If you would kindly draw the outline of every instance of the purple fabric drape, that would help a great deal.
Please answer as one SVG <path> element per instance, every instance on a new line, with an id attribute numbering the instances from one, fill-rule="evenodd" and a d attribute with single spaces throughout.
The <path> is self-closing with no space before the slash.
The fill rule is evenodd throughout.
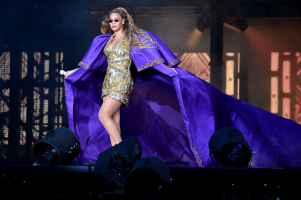
<path id="1" fill-rule="evenodd" d="M 256 152 L 252 160 L 252 165 L 260 167 L 281 167 L 294 168 L 301 167 L 300 157 L 301 153 L 301 126 L 292 121 L 273 114 L 239 100 L 233 98 L 221 92 L 209 84 L 190 73 L 177 67 L 179 61 L 160 39 L 154 34 L 147 32 L 157 44 L 152 48 L 140 49 L 133 47 L 131 51 L 131 55 L 136 68 L 131 69 L 135 76 L 134 88 L 130 98 L 128 107 L 121 107 L 121 130 L 123 139 L 133 135 L 142 142 L 142 157 L 151 156 L 160 158 L 170 166 L 181 166 L 185 167 L 208 166 L 212 165 L 209 155 L 209 141 L 212 134 L 218 129 L 224 127 L 235 127 L 242 132 L 251 149 Z M 110 35 L 101 35 L 94 39 L 86 55 L 79 64 L 80 68 L 65 80 L 67 109 L 69 121 L 69 128 L 77 134 L 82 148 L 80 154 L 76 159 L 79 165 L 86 165 L 90 161 L 95 161 L 99 154 L 111 146 L 108 134 L 98 119 L 98 112 L 102 103 L 101 94 L 102 84 L 107 66 L 106 56 L 103 54 L 102 50 L 109 39 Z"/>

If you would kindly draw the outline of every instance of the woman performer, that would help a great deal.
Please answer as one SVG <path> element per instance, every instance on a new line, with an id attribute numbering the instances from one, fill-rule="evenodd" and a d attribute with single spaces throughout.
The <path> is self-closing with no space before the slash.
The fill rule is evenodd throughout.
<path id="1" fill-rule="evenodd" d="M 137 36 L 135 34 L 141 35 L 150 40 L 152 39 L 140 29 L 136 28 L 131 17 L 124 8 L 117 8 L 110 12 L 110 14 L 102 23 L 102 34 L 113 34 L 103 50 L 108 59 L 108 67 L 103 85 L 102 94 L 103 102 L 98 115 L 99 119 L 109 134 L 112 146 L 116 145 L 122 141 L 121 137 L 120 122 L 120 106 L 128 106 L 129 98 L 133 88 L 133 79 L 130 70 L 131 61 L 130 50 L 130 45 L 132 45 L 141 48 L 148 46 L 145 42 L 139 41 Z M 66 77 L 67 78 L 73 71 L 68 71 Z"/>
<path id="2" fill-rule="evenodd" d="M 134 136 L 142 142 L 142 157 L 149 156 L 159 157 L 170 166 L 212 166 L 208 144 L 212 134 L 217 130 L 224 127 L 233 127 L 239 129 L 243 134 L 251 149 L 257 153 L 253 156 L 252 164 L 263 167 L 301 167 L 301 160 L 296 158 L 301 157 L 301 126 L 292 121 L 273 114 L 231 97 L 221 92 L 209 84 L 190 73 L 177 67 L 180 62 L 176 57 L 156 35 L 139 29 L 134 25 L 131 17 L 124 8 L 115 8 L 105 19 L 102 24 L 102 35 L 95 38 L 85 56 L 79 64 L 79 69 L 67 72 L 65 81 L 66 93 L 66 102 L 70 129 L 75 132 L 80 141 L 81 147 L 80 155 L 76 159 L 79 165 L 84 165 L 91 161 L 95 161 L 101 152 L 121 142 L 121 128 L 123 137 Z"/>

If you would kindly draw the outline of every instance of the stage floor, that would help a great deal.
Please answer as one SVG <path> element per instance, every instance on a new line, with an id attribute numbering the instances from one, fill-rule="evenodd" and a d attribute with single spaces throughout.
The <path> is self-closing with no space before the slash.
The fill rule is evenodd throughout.
<path id="1" fill-rule="evenodd" d="M 297 199 L 301 189 L 301 169 L 241 168 L 193 168 L 169 167 L 172 180 L 172 184 L 166 187 L 159 199 L 171 199 L 175 197 L 177 199 L 274 199 Z M 94 166 L 56 165 L 58 166 L 8 166 L 5 176 L 1 181 L 1 195 L 9 198 L 13 197 L 50 198 L 93 198 L 114 199 L 131 199 L 125 194 L 107 191 L 103 191 L 98 181 L 94 176 Z"/>

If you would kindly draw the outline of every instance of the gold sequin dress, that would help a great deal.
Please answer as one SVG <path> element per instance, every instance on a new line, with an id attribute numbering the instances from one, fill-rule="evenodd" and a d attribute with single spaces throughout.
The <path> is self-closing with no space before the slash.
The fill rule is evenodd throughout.
<path id="1" fill-rule="evenodd" d="M 110 50 L 109 46 L 112 40 L 113 36 L 112 36 L 107 44 L 104 49 L 105 56 L 107 56 L 108 66 L 103 84 L 102 93 L 101 99 L 102 97 L 107 96 L 117 100 L 122 103 L 122 106 L 128 106 L 129 98 L 133 88 L 133 79 L 131 75 L 130 68 L 131 61 L 130 50 L 128 46 L 125 41 L 124 37 L 120 38 L 116 44 Z"/>

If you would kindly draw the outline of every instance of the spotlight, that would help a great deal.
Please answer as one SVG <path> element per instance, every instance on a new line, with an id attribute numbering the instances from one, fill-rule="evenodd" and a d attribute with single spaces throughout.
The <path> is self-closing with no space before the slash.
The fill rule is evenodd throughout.
<path id="1" fill-rule="evenodd" d="M 155 157 L 145 157 L 137 162 L 132 170 L 129 175 L 125 183 L 125 193 L 130 195 L 133 199 L 138 200 L 147 199 L 151 200 L 156 199 L 159 197 L 167 183 L 171 183 L 171 179 L 169 169 L 165 163 L 161 160 Z"/>
<path id="2" fill-rule="evenodd" d="M 196 27 L 200 32 L 204 32 L 207 27 L 208 29 L 210 21 L 210 17 L 208 13 L 204 10 L 200 11 L 197 14 L 197 22 Z"/>
<path id="3" fill-rule="evenodd" d="M 69 129 L 64 127 L 61 127 L 54 130 L 50 131 L 40 140 L 34 145 L 33 150 L 34 157 L 38 165 L 59 165 L 68 164 L 72 160 L 78 155 L 80 150 L 80 146 L 79 141 L 76 135 Z"/>
<path id="4" fill-rule="evenodd" d="M 249 25 L 248 26 L 247 19 L 236 19 L 236 21 L 235 26 L 243 32 L 247 29 Z"/>
<path id="5" fill-rule="evenodd" d="M 134 166 L 134 165 L 141 157 L 142 153 L 142 149 L 141 142 L 132 136 L 127 138 L 120 143 L 103 152 L 99 154 L 98 158 L 95 164 L 94 171 L 95 176 L 98 181 L 99 185 L 105 190 L 109 190 L 114 193 L 124 193 L 124 184 L 126 177 L 130 172 Z"/>
<path id="6" fill-rule="evenodd" d="M 237 129 L 230 127 L 225 127 L 215 131 L 211 138 L 209 142 L 210 156 L 213 162 L 212 155 L 213 154 L 215 160 L 218 166 L 223 167 L 247 167 L 249 164 L 251 158 L 252 152 L 249 147 L 248 143 L 245 140 L 241 132 Z"/>

